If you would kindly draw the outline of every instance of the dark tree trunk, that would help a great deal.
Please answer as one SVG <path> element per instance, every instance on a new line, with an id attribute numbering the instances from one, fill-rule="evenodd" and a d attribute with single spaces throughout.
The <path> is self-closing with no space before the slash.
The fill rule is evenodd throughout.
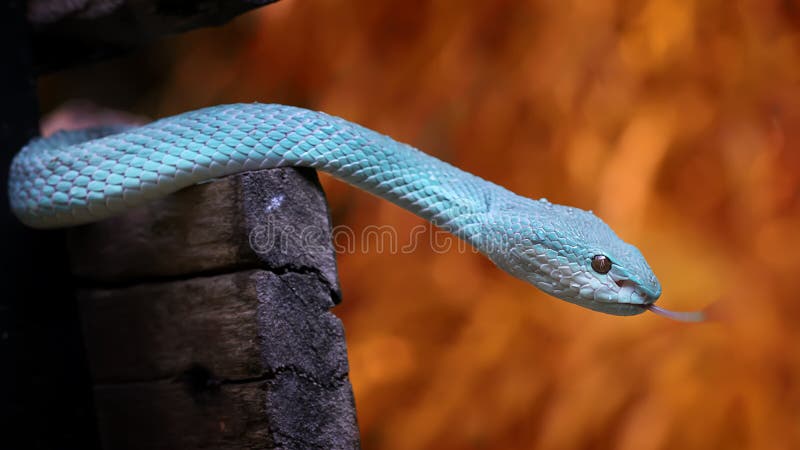
<path id="1" fill-rule="evenodd" d="M 360 446 L 342 324 L 329 310 L 338 302 L 339 290 L 326 201 L 313 170 L 275 169 L 237 175 L 193 187 L 133 210 L 120 217 L 70 230 L 69 239 L 74 272 L 81 280 L 80 303 L 103 445 L 109 449 L 190 449 L 293 448 L 352 449 Z"/>

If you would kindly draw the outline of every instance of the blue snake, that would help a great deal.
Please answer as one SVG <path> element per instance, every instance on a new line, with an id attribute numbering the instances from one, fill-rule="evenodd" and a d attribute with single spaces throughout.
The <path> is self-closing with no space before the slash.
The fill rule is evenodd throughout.
<path id="1" fill-rule="evenodd" d="M 635 315 L 649 310 L 677 320 L 701 320 L 700 313 L 670 311 L 654 306 L 662 291 L 658 280 L 638 249 L 622 240 L 600 219 L 591 212 L 521 196 L 367 128 L 327 114 L 289 106 L 262 104 L 234 104 L 206 108 L 162 119 L 140 127 L 109 127 L 58 133 L 48 138 L 35 139 L 17 154 L 10 169 L 10 203 L 15 214 L 25 224 L 38 228 L 64 227 L 100 220 L 199 182 L 244 171 L 292 166 L 309 167 L 320 170 L 405 208 L 471 244 L 503 270 L 553 296 L 596 311 L 616 315 Z"/>

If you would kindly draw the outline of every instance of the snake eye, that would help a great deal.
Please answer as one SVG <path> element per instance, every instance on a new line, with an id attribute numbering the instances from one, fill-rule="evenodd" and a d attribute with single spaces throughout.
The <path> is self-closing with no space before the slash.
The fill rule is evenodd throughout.
<path id="1" fill-rule="evenodd" d="M 600 274 L 606 274 L 611 270 L 612 264 L 611 260 L 607 257 L 603 255 L 596 255 L 592 257 L 591 265 L 592 269 L 596 272 Z"/>

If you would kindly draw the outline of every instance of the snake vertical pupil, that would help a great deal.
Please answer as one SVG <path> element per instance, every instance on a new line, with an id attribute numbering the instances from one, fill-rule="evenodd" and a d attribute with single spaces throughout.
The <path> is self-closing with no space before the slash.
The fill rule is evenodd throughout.
<path id="1" fill-rule="evenodd" d="M 591 263 L 592 269 L 598 273 L 602 274 L 606 274 L 611 270 L 612 264 L 610 259 L 603 255 L 595 255 L 592 259 Z"/>

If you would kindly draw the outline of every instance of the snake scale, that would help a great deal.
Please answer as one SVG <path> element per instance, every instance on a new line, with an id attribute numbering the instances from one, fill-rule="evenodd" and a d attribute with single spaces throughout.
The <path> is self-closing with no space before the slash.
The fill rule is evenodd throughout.
<path id="1" fill-rule="evenodd" d="M 598 216 L 580 209 L 526 198 L 376 132 L 334 116 L 295 107 L 255 103 L 215 106 L 161 119 L 140 127 L 109 127 L 57 133 L 48 138 L 34 139 L 15 157 L 10 170 L 10 201 L 13 211 L 23 223 L 35 228 L 55 228 L 97 221 L 122 212 L 134 206 L 206 180 L 245 171 L 291 166 L 312 167 L 397 204 L 468 242 L 506 272 L 558 298 L 597 311 L 617 315 L 635 315 L 648 310 L 679 320 L 700 320 L 700 314 L 668 311 L 653 305 L 661 293 L 661 285 L 638 249 L 620 239 Z"/>

